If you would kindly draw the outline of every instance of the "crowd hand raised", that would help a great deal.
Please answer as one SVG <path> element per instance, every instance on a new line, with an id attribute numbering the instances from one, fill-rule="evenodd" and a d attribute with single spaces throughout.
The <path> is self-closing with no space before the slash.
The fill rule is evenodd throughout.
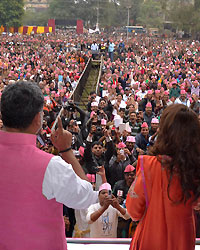
<path id="1" fill-rule="evenodd" d="M 66 130 L 63 129 L 62 122 L 59 116 L 58 121 L 58 128 L 54 131 L 52 131 L 51 136 L 51 140 L 53 144 L 58 150 L 58 151 L 62 151 L 70 147 L 71 147 L 72 141 L 72 134 Z"/>
<path id="2" fill-rule="evenodd" d="M 112 199 L 109 197 L 105 197 L 103 206 L 105 210 L 106 209 L 112 204 Z"/>
<path id="3" fill-rule="evenodd" d="M 106 177 L 105 170 L 104 166 L 100 166 L 99 165 L 97 174 L 101 176 L 102 177 Z"/>
<path id="4" fill-rule="evenodd" d="M 90 134 L 93 135 L 96 131 L 96 126 L 94 125 L 92 125 L 90 130 Z"/>
<path id="5" fill-rule="evenodd" d="M 104 131 L 104 136 L 107 137 L 109 137 L 109 134 L 107 129 L 104 129 L 103 133 Z"/>
<path id="6" fill-rule="evenodd" d="M 112 201 L 111 205 L 115 208 L 117 209 L 119 206 L 119 202 L 117 198 L 113 195 L 112 196 Z"/>
<path id="7" fill-rule="evenodd" d="M 124 148 L 124 153 L 130 156 L 131 154 L 131 153 L 128 148 Z"/>

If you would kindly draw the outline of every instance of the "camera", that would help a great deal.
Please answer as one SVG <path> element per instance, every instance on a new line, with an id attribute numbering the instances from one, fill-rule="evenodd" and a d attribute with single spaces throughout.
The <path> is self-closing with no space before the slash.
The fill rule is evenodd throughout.
<path id="1" fill-rule="evenodd" d="M 64 105 L 63 108 L 68 111 L 70 112 L 74 112 L 75 111 L 75 107 L 74 104 L 72 104 L 68 102 L 66 102 L 68 103 Z"/>
<path id="2" fill-rule="evenodd" d="M 122 148 L 120 151 L 121 156 L 122 155 L 124 155 L 124 150 Z"/>
<path id="3" fill-rule="evenodd" d="M 102 132 L 102 128 L 99 126 L 97 126 L 96 129 L 96 133 L 101 133 Z"/>

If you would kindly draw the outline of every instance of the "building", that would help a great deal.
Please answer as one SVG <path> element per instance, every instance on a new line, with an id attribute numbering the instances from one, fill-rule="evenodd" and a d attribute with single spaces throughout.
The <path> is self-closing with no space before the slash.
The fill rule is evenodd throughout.
<path id="1" fill-rule="evenodd" d="M 47 9 L 49 6 L 49 0 L 25 0 L 25 10 L 29 10 L 40 11 Z"/>

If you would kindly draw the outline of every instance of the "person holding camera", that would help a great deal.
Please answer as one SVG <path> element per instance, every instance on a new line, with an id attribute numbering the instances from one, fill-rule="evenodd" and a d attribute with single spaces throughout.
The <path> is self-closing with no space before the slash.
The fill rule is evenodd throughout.
<path id="1" fill-rule="evenodd" d="M 90 206 L 88 209 L 88 212 L 86 218 L 87 221 L 90 225 L 90 237 L 93 238 L 115 238 L 117 237 L 117 233 L 118 217 L 122 217 L 126 220 L 130 218 L 129 214 L 128 214 L 126 209 L 121 206 L 120 205 L 117 199 L 112 193 L 111 187 L 109 183 L 103 183 L 99 188 L 99 202 Z"/>
<path id="2" fill-rule="evenodd" d="M 135 169 L 136 168 L 131 165 L 127 165 L 124 171 L 124 180 L 117 181 L 115 184 L 113 188 L 113 194 L 118 200 L 120 205 L 126 206 L 125 205 L 126 198 L 129 190 L 129 189 L 135 178 L 136 173 Z M 120 218 L 118 219 L 118 223 L 117 234 L 118 238 L 129 238 L 129 226 L 130 228 L 131 219 L 127 220 L 122 219 L 124 218 Z M 133 225 L 135 229 L 135 224 L 133 224 Z"/>
<path id="3" fill-rule="evenodd" d="M 124 171 L 127 165 L 131 164 L 131 161 L 127 153 L 128 150 L 126 146 L 123 142 L 121 142 L 117 144 L 115 154 L 114 154 L 109 162 L 108 170 L 109 174 L 107 178 L 112 187 L 113 187 L 116 182 L 124 179 Z"/>
<path id="4" fill-rule="evenodd" d="M 112 139 L 108 131 L 104 129 L 104 133 L 106 140 L 106 149 L 104 153 L 104 148 L 102 142 L 97 141 L 93 141 L 93 137 L 95 137 L 96 129 L 96 128 L 93 124 L 91 128 L 91 129 L 86 141 L 86 148 L 84 152 L 85 167 L 86 165 L 88 172 L 88 173 L 95 174 L 98 170 L 97 166 L 104 166 L 106 170 L 106 177 L 107 175 L 107 170 L 108 164 L 112 156 L 114 151 L 114 147 Z M 97 184 L 96 182 L 97 189 L 97 191 L 101 183 L 97 178 Z"/>

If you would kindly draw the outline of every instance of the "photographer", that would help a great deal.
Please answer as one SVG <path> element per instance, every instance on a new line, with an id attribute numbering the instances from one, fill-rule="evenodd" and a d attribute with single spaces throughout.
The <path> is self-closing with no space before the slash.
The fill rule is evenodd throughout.
<path id="1" fill-rule="evenodd" d="M 88 208 L 88 212 L 86 218 L 87 221 L 90 225 L 90 237 L 95 238 L 115 238 L 117 237 L 117 233 L 118 217 L 122 217 L 126 220 L 130 218 L 129 214 L 127 213 L 126 209 L 121 206 L 120 205 L 117 199 L 110 193 L 112 192 L 111 187 L 109 183 L 105 183 L 100 186 L 99 191 L 99 199 L 98 203 L 92 205 Z"/>
<path id="2" fill-rule="evenodd" d="M 122 142 L 121 142 L 117 145 L 115 153 L 109 162 L 109 175 L 107 178 L 108 182 L 111 184 L 112 188 L 116 182 L 124 179 L 124 171 L 127 165 L 131 164 L 130 158 L 129 157 L 126 153 L 127 149 L 125 144 Z"/>
<path id="3" fill-rule="evenodd" d="M 64 107 L 63 115 L 61 119 L 62 119 L 63 127 L 67 127 L 70 121 L 73 120 L 77 122 L 77 124 L 80 124 L 80 128 L 78 132 L 83 141 L 84 140 L 87 138 L 88 132 L 86 125 L 89 117 L 89 114 L 84 111 L 76 105 L 75 104 L 73 101 L 74 100 L 69 100 L 65 106 Z M 80 116 L 78 117 L 77 113 L 79 113 Z"/>
<path id="4" fill-rule="evenodd" d="M 83 140 L 81 132 L 78 124 L 76 120 L 70 120 L 69 125 L 68 123 L 67 129 L 70 133 L 71 131 L 72 137 L 72 148 L 76 150 L 77 150 L 81 147 L 79 146 L 83 146 Z"/>
<path id="5" fill-rule="evenodd" d="M 100 166 L 104 166 L 107 173 L 107 171 L 108 163 L 112 156 L 114 151 L 114 147 L 111 136 L 110 136 L 108 131 L 106 130 L 104 130 L 104 134 L 106 138 L 106 149 L 104 153 L 104 148 L 102 143 L 98 141 L 93 141 L 94 134 L 95 130 L 95 126 L 93 126 L 87 138 L 86 143 L 86 148 L 84 152 L 84 157 L 85 163 L 88 173 L 94 174 L 95 173 L 98 171 L 97 167 Z M 99 187 L 99 183 L 97 183 L 97 188 Z"/>

